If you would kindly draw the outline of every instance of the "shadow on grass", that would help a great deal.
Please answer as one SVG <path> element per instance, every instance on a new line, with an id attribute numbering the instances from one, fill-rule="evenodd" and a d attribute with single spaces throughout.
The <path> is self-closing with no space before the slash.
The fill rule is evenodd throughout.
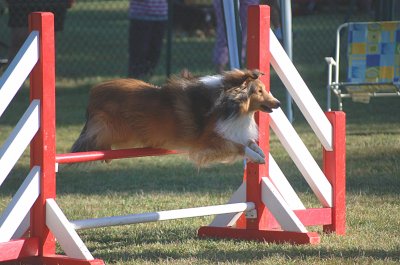
<path id="1" fill-rule="evenodd" d="M 197 168 L 180 155 L 160 158 L 138 158 L 119 162 L 115 161 L 110 165 L 104 164 L 97 166 L 97 169 L 90 169 L 85 172 L 73 166 L 67 167 L 58 174 L 58 182 L 61 193 L 71 193 L 100 194 L 108 192 L 125 192 L 130 193 L 145 192 L 196 192 L 221 193 L 225 191 L 238 188 L 241 182 L 243 175 L 243 171 L 241 163 L 237 163 L 233 165 L 219 165 L 198 170 Z"/>
<path id="2" fill-rule="evenodd" d="M 221 193 L 228 191 L 236 190 L 241 184 L 243 173 L 242 163 L 239 162 L 232 165 L 219 165 L 199 170 L 185 159 L 179 156 L 171 156 L 167 157 L 145 158 L 127 159 L 121 162 L 113 161 L 111 165 L 100 163 L 95 163 L 91 165 L 76 166 L 60 165 L 57 177 L 57 194 L 79 194 L 92 195 L 110 193 L 114 192 L 121 193 L 164 192 L 188 192 Z M 20 186 L 28 171 L 28 166 L 16 166 L 4 183 L 2 187 L 2 194 L 12 194 Z"/>
<path id="3" fill-rule="evenodd" d="M 97 242 L 95 249 L 97 258 L 102 258 L 109 262 L 118 261 L 142 260 L 156 263 L 162 260 L 172 259 L 177 261 L 182 260 L 193 260 L 202 261 L 206 264 L 224 262 L 238 262 L 248 264 L 270 258 L 278 258 L 288 260 L 316 261 L 317 260 L 352 260 L 361 259 L 379 261 L 399 260 L 399 256 L 398 252 L 394 250 L 374 249 L 362 249 L 355 246 L 354 248 L 342 247 L 329 247 L 322 244 L 318 246 L 313 246 L 307 245 L 303 246 L 286 244 L 273 244 L 253 242 L 244 243 L 243 241 L 229 240 L 200 239 L 194 234 L 192 229 L 189 233 L 184 227 L 171 229 L 163 228 L 163 232 L 161 236 L 152 230 L 143 230 L 131 233 L 129 236 L 125 235 L 104 236 L 104 234 L 86 237 L 85 241 L 90 240 Z M 188 247 L 190 244 L 199 246 L 195 248 Z M 112 250 L 110 251 L 110 242 L 112 242 Z"/>
<path id="4" fill-rule="evenodd" d="M 392 149 L 376 146 L 375 148 L 371 147 L 365 150 L 370 150 L 370 152 L 364 151 L 353 156 L 349 154 L 346 161 L 348 169 L 348 171 L 352 170 L 352 174 L 347 176 L 346 183 L 347 181 L 347 191 L 357 193 L 362 192 L 378 195 L 391 194 L 396 195 L 400 189 L 400 183 L 398 175 L 400 167 L 400 162 L 398 159 L 400 153 L 398 148 L 392 148 Z M 393 143 L 394 147 L 397 143 Z"/>
<path id="5" fill-rule="evenodd" d="M 195 258 L 198 260 L 203 260 L 209 262 L 242 262 L 250 264 L 250 263 L 272 257 L 285 257 L 284 260 L 302 259 L 300 260 L 315 259 L 333 259 L 350 260 L 358 258 L 366 259 L 370 258 L 376 261 L 389 261 L 387 259 L 398 260 L 398 253 L 395 251 L 371 250 L 363 251 L 356 249 L 349 249 L 341 250 L 340 253 L 330 251 L 328 248 L 322 249 L 313 249 L 297 251 L 292 249 L 278 249 L 272 250 L 264 248 L 261 250 L 255 250 L 251 249 L 243 250 L 236 250 L 223 252 L 210 249 L 194 254 L 186 254 L 176 253 L 176 255 L 169 250 L 155 249 L 157 250 L 144 250 L 139 254 L 133 256 L 131 252 L 119 253 L 113 259 L 119 256 L 127 260 L 134 259 L 141 259 L 154 262 L 158 262 L 163 259 L 176 259 L 174 260 Z"/>
<path id="6" fill-rule="evenodd" d="M 89 195 L 104 194 L 112 192 L 133 194 L 145 192 L 191 192 L 219 194 L 237 189 L 242 181 L 243 173 L 243 166 L 241 162 L 230 165 L 217 165 L 199 170 L 182 155 L 176 155 L 165 157 L 143 158 L 128 159 L 114 162 L 110 164 L 76 165 L 70 166 L 61 164 L 57 176 L 57 194 L 84 194 Z M 364 170 L 347 176 L 347 192 L 356 194 L 391 195 L 397 195 L 400 188 L 400 184 L 395 175 L 395 168 L 391 168 L 390 171 L 377 173 L 364 165 L 365 162 L 359 164 L 355 161 L 347 164 Z M 2 194 L 12 194 L 19 186 L 28 172 L 27 166 L 17 166 L 6 180 L 2 188 Z M 291 185 L 299 192 L 311 192 L 305 181 L 299 176 L 288 176 Z M 379 159 L 379 154 L 371 154 L 365 160 Z M 392 161 L 384 161 L 390 169 Z M 285 163 L 279 166 L 285 169 Z M 383 163 L 378 161 L 377 166 Z"/>

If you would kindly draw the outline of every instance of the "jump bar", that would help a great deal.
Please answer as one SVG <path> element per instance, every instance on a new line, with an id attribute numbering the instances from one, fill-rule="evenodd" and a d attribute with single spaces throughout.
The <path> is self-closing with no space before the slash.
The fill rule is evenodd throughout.
<path id="1" fill-rule="evenodd" d="M 244 203 L 237 203 L 220 205 L 191 208 L 145 213 L 135 214 L 123 216 L 117 216 L 98 218 L 81 220 L 71 221 L 71 224 L 75 230 L 123 225 L 168 220 L 213 215 L 247 211 L 255 209 L 255 204 L 252 202 L 246 202 Z"/>
<path id="2" fill-rule="evenodd" d="M 134 148 L 132 149 L 106 150 L 107 151 L 98 151 L 80 152 L 74 153 L 56 154 L 56 163 L 61 164 L 65 164 L 85 162 L 116 159 L 137 157 L 154 156 L 177 154 L 181 152 L 174 150 L 159 149 L 147 148 Z"/>

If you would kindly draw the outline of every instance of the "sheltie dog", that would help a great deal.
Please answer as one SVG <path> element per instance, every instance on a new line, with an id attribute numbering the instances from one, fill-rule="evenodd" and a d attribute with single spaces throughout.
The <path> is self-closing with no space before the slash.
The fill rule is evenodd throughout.
<path id="1" fill-rule="evenodd" d="M 189 158 L 195 162 L 199 167 L 218 162 L 232 162 L 238 158 L 245 157 L 254 163 L 265 163 L 265 155 L 261 149 L 256 143 L 258 136 L 258 131 L 254 116 L 255 111 L 271 112 L 280 106 L 280 102 L 269 93 L 259 78 L 262 73 L 258 70 L 232 70 L 219 75 L 199 77 L 193 77 L 187 72 L 183 73 L 181 77 L 173 77 L 160 87 L 136 79 L 119 79 L 101 83 L 91 89 L 87 111 L 87 119 L 82 131 L 72 148 L 72 152 L 78 152 L 96 150 L 108 150 L 116 148 L 145 147 L 181 150 L 188 152 Z"/>

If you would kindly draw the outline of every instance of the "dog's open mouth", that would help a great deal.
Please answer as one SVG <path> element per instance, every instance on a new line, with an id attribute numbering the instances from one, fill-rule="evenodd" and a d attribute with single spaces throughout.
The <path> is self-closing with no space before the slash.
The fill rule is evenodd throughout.
<path id="1" fill-rule="evenodd" d="M 272 111 L 273 110 L 269 107 L 265 105 L 261 105 L 261 110 L 264 112 L 271 113 Z"/>

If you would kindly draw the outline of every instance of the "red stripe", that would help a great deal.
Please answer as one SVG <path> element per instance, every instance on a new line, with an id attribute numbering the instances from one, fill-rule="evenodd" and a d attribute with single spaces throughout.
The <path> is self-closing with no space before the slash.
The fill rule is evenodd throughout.
<path id="1" fill-rule="evenodd" d="M 85 162 L 103 160 L 107 160 L 116 159 L 136 157 L 155 156 L 174 154 L 178 154 L 180 152 L 173 150 L 158 149 L 146 148 L 135 148 L 133 149 L 125 149 L 102 151 L 97 151 L 83 152 L 60 154 L 56 154 L 56 163 L 63 164 Z"/>

